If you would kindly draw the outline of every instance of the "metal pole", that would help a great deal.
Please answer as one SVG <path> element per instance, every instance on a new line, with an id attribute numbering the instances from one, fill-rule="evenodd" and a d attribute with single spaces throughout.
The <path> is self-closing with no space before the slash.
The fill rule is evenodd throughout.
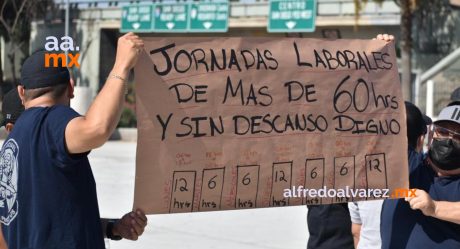
<path id="1" fill-rule="evenodd" d="M 69 36 L 69 0 L 66 0 L 65 18 L 65 36 Z M 66 49 L 65 53 L 66 59 L 66 66 L 68 63 L 68 52 Z"/>
<path id="2" fill-rule="evenodd" d="M 415 90 L 413 95 L 414 99 L 414 104 L 417 106 L 419 106 L 420 102 L 419 97 L 420 99 L 420 87 L 421 83 L 420 82 L 420 78 L 421 74 L 419 70 L 415 75 Z"/>
<path id="3" fill-rule="evenodd" d="M 433 110 L 434 100 L 433 102 L 434 96 L 434 81 L 432 80 L 428 80 L 427 82 L 426 101 L 426 115 L 430 117 L 433 117 Z"/>
<path id="4" fill-rule="evenodd" d="M 422 83 L 430 79 L 440 72 L 444 70 L 446 68 L 450 66 L 456 61 L 460 59 L 460 48 L 458 48 L 445 57 L 428 70 L 422 74 L 421 79 L 421 83 Z"/>

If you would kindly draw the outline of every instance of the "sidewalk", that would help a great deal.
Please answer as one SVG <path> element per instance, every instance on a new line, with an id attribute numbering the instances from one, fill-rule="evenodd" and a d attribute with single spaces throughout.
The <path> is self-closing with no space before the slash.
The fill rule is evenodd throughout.
<path id="1" fill-rule="evenodd" d="M 231 211 L 210 212 L 186 214 L 154 215 L 149 216 L 149 223 L 143 236 L 137 242 L 125 241 L 110 241 L 110 249 L 199 249 L 305 249 L 308 236 L 306 224 L 306 216 L 307 210 L 305 206 L 297 207 L 271 208 Z M 108 142 L 102 148 L 92 151 L 89 157 L 96 180 L 101 217 L 118 218 L 132 209 L 135 171 L 135 154 L 136 142 Z"/>

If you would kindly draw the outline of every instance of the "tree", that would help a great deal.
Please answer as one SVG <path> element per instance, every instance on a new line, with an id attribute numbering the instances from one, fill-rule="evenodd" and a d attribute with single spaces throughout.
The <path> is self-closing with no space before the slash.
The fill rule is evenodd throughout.
<path id="1" fill-rule="evenodd" d="M 401 13 L 401 19 L 400 23 L 401 27 L 401 38 L 400 42 L 401 52 L 401 69 L 402 75 L 401 80 L 403 96 L 405 100 L 412 100 L 411 77 L 412 61 L 412 22 L 413 16 L 419 3 L 423 1 L 431 1 L 429 0 L 394 0 L 397 5 L 399 5 Z M 370 0 L 354 0 L 355 4 L 355 15 L 359 20 L 359 13 L 363 6 Z M 372 0 L 374 2 L 381 3 L 385 0 Z"/>
<path id="2" fill-rule="evenodd" d="M 404 99 L 411 101 L 412 99 L 411 74 L 412 75 L 411 68 L 412 70 L 412 20 L 417 0 L 399 0 L 399 3 L 401 10 L 401 68 L 402 75 L 401 79 L 403 95 Z"/>
<path id="3" fill-rule="evenodd" d="M 0 6 L 0 35 L 4 38 L 5 42 L 10 42 L 12 49 L 6 52 L 8 59 L 12 66 L 11 71 L 12 69 L 13 82 L 17 82 L 16 70 L 15 66 L 16 54 L 18 51 L 22 51 L 24 55 L 28 55 L 30 34 L 31 27 L 30 26 L 31 21 L 37 18 L 43 17 L 50 9 L 54 5 L 53 0 L 3 0 Z M 3 69 L 0 67 L 0 87 L 3 83 Z M 2 63 L 1 62 L 1 53 L 0 55 L 0 66 Z"/>

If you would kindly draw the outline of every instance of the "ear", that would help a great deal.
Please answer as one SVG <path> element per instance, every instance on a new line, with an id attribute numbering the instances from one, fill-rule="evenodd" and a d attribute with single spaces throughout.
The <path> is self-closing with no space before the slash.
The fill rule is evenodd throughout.
<path id="1" fill-rule="evenodd" d="M 18 85 L 17 88 L 18 93 L 21 100 L 23 106 L 25 106 L 25 90 L 23 86 L 22 85 Z"/>
<path id="2" fill-rule="evenodd" d="M 11 133 L 12 129 L 13 129 L 14 125 L 13 123 L 7 123 L 5 126 L 6 131 L 8 134 Z"/>
<path id="3" fill-rule="evenodd" d="M 73 78 L 70 78 L 70 79 L 68 87 L 68 96 L 70 99 L 74 98 L 74 90 L 75 84 Z"/>

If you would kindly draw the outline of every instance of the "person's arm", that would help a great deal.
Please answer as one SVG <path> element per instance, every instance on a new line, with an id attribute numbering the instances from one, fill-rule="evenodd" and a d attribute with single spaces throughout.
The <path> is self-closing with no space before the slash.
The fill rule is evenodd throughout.
<path id="1" fill-rule="evenodd" d="M 348 205 L 352 226 L 351 227 L 351 231 L 353 238 L 354 244 L 354 246 L 356 249 L 359 242 L 361 227 L 362 222 L 360 216 L 358 203 L 356 202 L 349 202 Z"/>
<path id="2" fill-rule="evenodd" d="M 435 211 L 433 217 L 458 224 L 460 224 L 460 202 L 437 201 L 434 201 L 435 207 Z"/>
<path id="3" fill-rule="evenodd" d="M 120 219 L 116 220 L 116 221 L 112 229 L 111 233 L 116 236 L 120 236 L 125 239 L 136 240 L 142 235 L 147 224 L 147 218 L 142 210 L 139 209 L 126 214 Z M 109 219 L 101 219 L 102 230 L 104 237 L 107 237 L 107 226 L 109 222 Z"/>
<path id="4" fill-rule="evenodd" d="M 361 224 L 353 223 L 352 222 L 352 226 L 351 229 L 354 243 L 354 247 L 357 248 L 359 241 L 361 228 Z"/>
<path id="5" fill-rule="evenodd" d="M 86 115 L 72 119 L 66 126 L 65 137 L 67 151 L 71 154 L 83 153 L 103 145 L 109 138 L 116 126 L 120 118 L 124 100 L 126 80 L 130 71 L 134 66 L 137 60 L 139 53 L 143 47 L 143 41 L 137 36 L 132 33 L 128 33 L 118 39 L 116 59 L 114 66 L 104 86 L 91 105 Z"/>
<path id="6" fill-rule="evenodd" d="M 405 197 L 406 201 L 408 201 L 411 208 L 415 210 L 420 210 L 424 215 L 429 216 L 446 221 L 452 222 L 460 225 L 460 202 L 438 201 L 434 201 L 429 195 L 429 194 L 422 190 L 417 189 L 415 193 L 416 197 Z"/>

